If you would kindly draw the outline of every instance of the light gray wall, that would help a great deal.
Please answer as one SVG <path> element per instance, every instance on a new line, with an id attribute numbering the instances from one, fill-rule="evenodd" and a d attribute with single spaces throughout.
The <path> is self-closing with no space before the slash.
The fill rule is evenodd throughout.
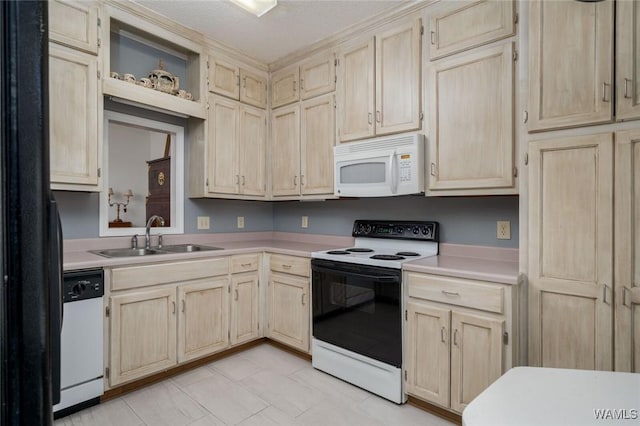
<path id="1" fill-rule="evenodd" d="M 359 219 L 418 220 L 436 221 L 440 223 L 440 242 L 518 248 L 518 196 L 470 197 L 440 197 L 404 196 L 391 198 L 375 198 L 332 200 L 321 202 L 286 202 L 274 203 L 274 231 L 293 232 L 303 232 L 317 234 L 350 235 L 354 220 Z M 496 224 L 497 220 L 509 220 L 511 224 L 511 240 L 497 240 L 496 235 Z M 301 228 L 301 218 L 304 215 L 308 216 L 308 229 Z"/>

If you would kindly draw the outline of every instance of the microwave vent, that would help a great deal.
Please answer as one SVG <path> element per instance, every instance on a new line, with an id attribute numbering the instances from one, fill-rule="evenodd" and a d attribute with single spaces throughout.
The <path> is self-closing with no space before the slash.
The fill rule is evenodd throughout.
<path id="1" fill-rule="evenodd" d="M 386 137 L 367 141 L 348 143 L 342 144 L 335 147 L 335 154 L 345 154 L 376 150 L 385 150 L 413 144 L 423 136 L 420 134 L 416 133 L 414 134 L 410 134 Z"/>

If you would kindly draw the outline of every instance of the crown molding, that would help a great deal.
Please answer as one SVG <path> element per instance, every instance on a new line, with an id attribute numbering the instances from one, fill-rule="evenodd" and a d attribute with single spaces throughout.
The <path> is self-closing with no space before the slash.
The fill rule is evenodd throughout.
<path id="1" fill-rule="evenodd" d="M 406 2 L 399 6 L 395 6 L 379 13 L 362 22 L 353 25 L 331 36 L 321 40 L 309 46 L 304 47 L 285 56 L 269 64 L 269 69 L 271 72 L 276 71 L 325 51 L 336 48 L 340 45 L 357 37 L 361 37 L 372 33 L 382 27 L 395 21 L 403 19 L 416 13 L 433 4 L 440 0 L 412 0 Z"/>

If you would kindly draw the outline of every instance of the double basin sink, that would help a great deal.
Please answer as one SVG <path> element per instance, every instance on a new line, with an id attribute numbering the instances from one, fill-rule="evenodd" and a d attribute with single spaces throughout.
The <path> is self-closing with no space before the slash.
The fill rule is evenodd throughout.
<path id="1" fill-rule="evenodd" d="M 223 248 L 192 244 L 178 244 L 176 245 L 164 245 L 160 247 L 144 248 L 124 248 L 100 250 L 91 251 L 91 252 L 108 258 L 121 257 L 131 257 L 163 254 L 178 253 L 183 253 L 218 250 Z"/>

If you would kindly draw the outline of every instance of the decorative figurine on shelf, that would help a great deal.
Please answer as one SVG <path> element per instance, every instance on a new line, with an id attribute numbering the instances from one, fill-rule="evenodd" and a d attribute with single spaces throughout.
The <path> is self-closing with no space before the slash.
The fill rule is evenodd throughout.
<path id="1" fill-rule="evenodd" d="M 155 89 L 160 91 L 174 95 L 178 93 L 179 87 L 179 78 L 168 72 L 164 70 L 164 64 L 162 59 L 160 59 L 158 69 L 151 71 L 148 77 L 151 81 Z"/>
<path id="2" fill-rule="evenodd" d="M 120 217 L 120 212 L 121 208 L 125 214 L 127 211 L 127 207 L 129 203 L 131 198 L 134 196 L 130 188 L 122 195 L 126 198 L 126 202 L 118 202 L 112 201 L 112 198 L 115 194 L 111 186 L 108 191 L 108 203 L 110 207 L 116 205 L 117 209 L 117 216 L 115 220 L 109 222 L 109 227 L 131 227 L 133 223 L 123 221 Z"/>

